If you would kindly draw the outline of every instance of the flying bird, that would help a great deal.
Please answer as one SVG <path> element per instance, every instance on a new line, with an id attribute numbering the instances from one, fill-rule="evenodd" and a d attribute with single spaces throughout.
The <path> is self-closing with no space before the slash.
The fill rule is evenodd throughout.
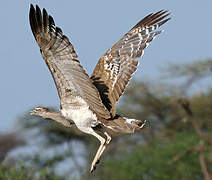
<path id="1" fill-rule="evenodd" d="M 142 128 L 145 124 L 146 120 L 139 120 L 123 117 L 116 113 L 116 104 L 126 88 L 132 76 L 137 69 L 139 62 L 135 59 L 142 56 L 145 49 L 148 45 L 162 30 L 157 29 L 171 18 L 165 18 L 169 15 L 168 11 L 162 10 L 156 13 L 151 13 L 140 21 L 102 56 L 98 62 L 90 78 L 81 65 L 73 46 L 67 37 L 63 33 L 61 29 L 55 25 L 53 18 L 49 15 L 44 8 L 42 12 L 36 4 L 36 8 L 31 4 L 29 15 L 29 19 L 32 32 L 40 48 L 41 54 L 53 77 L 60 99 L 60 112 L 51 112 L 48 108 L 42 107 L 38 107 L 31 111 L 31 114 L 54 120 L 62 124 L 67 127 L 71 127 L 73 122 L 80 131 L 94 136 L 100 141 L 100 145 L 98 149 L 91 165 L 90 172 L 93 172 L 103 153 L 106 147 L 110 143 L 112 132 L 123 134 L 127 133 L 131 133 Z"/>

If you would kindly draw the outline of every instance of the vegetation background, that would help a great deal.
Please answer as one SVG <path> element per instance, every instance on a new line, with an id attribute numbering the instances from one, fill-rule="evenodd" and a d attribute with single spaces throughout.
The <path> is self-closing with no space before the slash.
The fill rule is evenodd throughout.
<path id="1" fill-rule="evenodd" d="M 190 64 L 181 64 L 169 65 L 163 72 L 160 77 L 164 79 L 163 83 L 154 81 L 149 79 L 144 81 L 136 80 L 131 83 L 122 99 L 119 108 L 120 113 L 130 117 L 147 119 L 147 125 L 135 134 L 115 137 L 108 148 L 96 170 L 93 174 L 89 174 L 88 169 L 92 158 L 99 142 L 94 138 L 78 131 L 76 127 L 66 128 L 49 120 L 44 120 L 38 117 L 29 116 L 29 110 L 21 116 L 17 118 L 17 124 L 19 131 L 1 135 L 0 142 L 0 152 L 2 164 L 0 168 L 0 179 L 90 179 L 108 179 L 115 180 L 119 179 L 128 180 L 134 179 L 149 180 L 166 180 L 170 179 L 197 180 L 201 179 L 210 180 L 212 176 L 212 93 L 211 83 L 206 88 L 202 88 L 197 92 L 192 91 L 193 86 L 198 85 L 205 86 L 203 82 L 207 79 L 211 79 L 212 71 L 212 59 L 193 62 Z M 180 79 L 180 83 L 172 83 Z"/>
<path id="2" fill-rule="evenodd" d="M 149 13 L 166 8 L 172 12 L 172 20 L 163 26 L 164 31 L 146 50 L 137 73 L 127 89 L 118 106 L 119 113 L 133 118 L 148 120 L 146 126 L 135 134 L 118 137 L 114 137 L 110 145 L 104 154 L 96 170 L 92 175 L 88 172 L 90 164 L 99 143 L 94 137 L 81 133 L 74 127 L 68 129 L 54 122 L 29 115 L 30 110 L 39 105 L 53 105 L 52 110 L 57 111 L 59 99 L 51 76 L 40 55 L 29 26 L 28 18 L 29 4 L 36 2 L 32 0 L 15 1 L 10 0 L 1 2 L 0 12 L 1 28 L 1 37 L 0 50 L 1 54 L 0 87 L 0 105 L 1 109 L 0 142 L 0 180 L 102 180 L 107 179 L 116 180 L 120 179 L 127 180 L 211 180 L 212 176 L 212 76 L 211 31 L 212 27 L 211 18 L 211 0 L 199 1 L 188 0 L 183 2 L 174 0 L 148 1 L 134 0 L 125 4 L 120 0 L 115 1 L 111 0 L 103 1 L 96 0 L 90 1 L 69 1 L 61 3 L 61 1 L 36 1 L 41 8 L 45 7 L 54 18 L 56 23 L 71 40 L 75 46 L 83 66 L 90 74 L 100 56 L 140 19 Z"/>

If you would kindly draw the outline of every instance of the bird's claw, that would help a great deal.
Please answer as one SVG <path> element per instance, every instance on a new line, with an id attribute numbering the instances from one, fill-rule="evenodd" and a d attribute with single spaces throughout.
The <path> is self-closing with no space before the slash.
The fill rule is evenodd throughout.
<path id="1" fill-rule="evenodd" d="M 90 173 L 91 173 L 96 169 L 96 165 L 99 164 L 100 160 L 99 158 L 94 164 L 93 162 L 91 166 Z"/>
<path id="2" fill-rule="evenodd" d="M 92 173 L 96 168 L 96 164 L 92 165 L 94 164 L 91 165 L 90 173 Z"/>
<path id="3" fill-rule="evenodd" d="M 96 164 L 99 164 L 100 160 L 97 160 Z"/>

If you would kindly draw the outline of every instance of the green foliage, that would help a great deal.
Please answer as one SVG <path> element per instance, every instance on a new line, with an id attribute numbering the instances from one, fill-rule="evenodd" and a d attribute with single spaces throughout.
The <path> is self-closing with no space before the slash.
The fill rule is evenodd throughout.
<path id="1" fill-rule="evenodd" d="M 188 153 L 179 160 L 173 162 L 173 158 L 179 153 L 189 148 L 194 147 L 199 143 L 199 138 L 194 131 L 185 131 L 177 134 L 176 136 L 164 141 L 164 138 L 156 140 L 150 144 L 141 145 L 134 148 L 129 152 L 123 152 L 117 156 L 108 158 L 102 165 L 102 167 L 98 175 L 101 180 L 108 180 L 106 179 L 115 180 L 119 179 L 126 180 L 130 180 L 134 179 L 139 180 L 153 180 L 157 179 L 166 180 L 177 180 L 181 179 L 184 180 L 188 180 L 203 179 L 203 176 L 201 170 L 197 153 L 195 152 Z"/>
<path id="2" fill-rule="evenodd" d="M 177 77 L 177 78 L 182 76 L 187 77 L 196 77 L 197 79 L 200 78 L 204 78 L 212 75 L 212 59 L 206 59 L 208 60 L 194 61 L 193 63 L 185 64 L 169 64 L 164 70 L 165 73 L 166 71 L 166 75 L 173 78 L 173 77 Z"/>
<path id="3" fill-rule="evenodd" d="M 48 171 L 49 170 L 44 169 L 39 172 L 36 171 L 31 169 L 24 166 L 14 167 L 15 166 L 9 167 L 11 166 L 6 166 L 0 165 L 0 179 L 3 180 L 63 180 L 64 178 L 58 176 L 53 173 Z"/>

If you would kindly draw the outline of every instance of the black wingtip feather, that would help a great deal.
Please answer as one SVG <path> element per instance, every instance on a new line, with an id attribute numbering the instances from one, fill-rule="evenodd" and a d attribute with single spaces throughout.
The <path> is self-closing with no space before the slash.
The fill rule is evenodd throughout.
<path id="1" fill-rule="evenodd" d="M 45 32 L 49 31 L 47 30 L 48 24 L 48 14 L 45 8 L 43 10 L 43 24 L 44 32 Z"/>
<path id="2" fill-rule="evenodd" d="M 144 26 L 148 24 L 150 22 L 152 21 L 150 20 L 157 18 L 159 16 L 160 16 L 165 13 L 164 10 L 161 10 L 155 13 L 152 13 L 151 16 L 146 17 L 148 18 L 145 18 L 141 21 L 143 25 Z"/>
<path id="3" fill-rule="evenodd" d="M 47 9 L 43 9 L 42 13 L 41 10 L 37 4 L 35 7 L 31 4 L 30 7 L 29 17 L 30 23 L 31 28 L 34 35 L 36 38 L 36 35 L 40 33 L 40 32 L 44 32 L 53 31 L 54 28 L 55 30 L 55 26 L 54 19 L 51 17 L 53 16 L 48 15 L 48 14 L 46 10 Z M 62 30 L 58 28 L 58 30 L 57 28 L 58 33 L 62 34 Z"/>
<path id="4" fill-rule="evenodd" d="M 164 20 L 157 24 L 160 26 L 164 24 L 172 18 L 170 17 Z M 169 12 L 169 14 L 170 14 L 170 13 Z"/>
<path id="5" fill-rule="evenodd" d="M 40 8 L 39 9 L 38 5 L 36 5 L 36 18 L 38 27 L 38 31 L 41 32 L 43 28 L 41 27 L 43 27 L 42 16 Z"/>
<path id="6" fill-rule="evenodd" d="M 155 13 L 152 13 L 146 16 L 134 26 L 131 30 L 135 29 L 142 26 L 144 27 L 145 26 L 149 26 L 160 21 L 166 17 L 170 15 L 170 13 L 166 13 L 169 11 L 167 10 L 163 10 L 165 9 L 161 10 Z M 170 19 L 169 17 L 167 21 L 165 21 L 165 20 L 160 23 L 159 22 L 160 26 L 169 20 Z M 163 15 L 165 16 L 162 16 Z"/>
<path id="7" fill-rule="evenodd" d="M 34 8 L 33 4 L 30 4 L 30 9 Z"/>
<path id="8" fill-rule="evenodd" d="M 165 13 L 167 13 L 169 11 L 165 10 L 166 11 L 162 10 L 160 11 L 159 11 L 152 15 L 143 25 L 145 26 L 149 26 L 154 24 L 158 22 L 167 16 L 168 14 Z M 165 14 L 166 14 L 165 16 L 164 13 Z M 163 14 L 164 16 L 162 16 Z"/>
<path id="9" fill-rule="evenodd" d="M 154 14 L 152 13 L 151 13 L 145 17 L 136 24 L 131 30 L 139 27 L 139 25 L 140 27 L 142 23 L 143 24 L 148 18 L 149 20 L 149 16 L 150 17 Z"/>
<path id="10" fill-rule="evenodd" d="M 168 11 L 164 11 L 164 12 L 158 15 L 153 19 L 149 22 L 148 23 L 147 25 L 150 26 L 157 23 L 159 24 L 160 22 L 161 21 L 166 17 L 170 15 L 171 14 L 166 12 L 169 12 Z M 164 24 L 163 22 L 161 25 Z M 164 14 L 166 13 L 167 13 L 168 14 Z"/>
<path id="11" fill-rule="evenodd" d="M 56 28 L 56 33 L 61 35 L 61 37 L 63 33 L 62 32 L 61 28 L 57 27 Z"/>
<path id="12" fill-rule="evenodd" d="M 49 24 L 55 26 L 55 23 L 53 18 L 50 14 L 49 16 Z"/>
<path id="13" fill-rule="evenodd" d="M 29 17 L 31 29 L 33 33 L 34 37 L 35 36 L 36 30 L 36 26 L 38 25 L 36 25 L 35 10 L 34 6 L 31 4 L 30 7 Z"/>
<path id="14" fill-rule="evenodd" d="M 49 31 L 52 32 L 55 30 L 55 23 L 53 18 L 51 18 L 53 17 L 49 15 L 48 19 L 49 23 Z"/>

